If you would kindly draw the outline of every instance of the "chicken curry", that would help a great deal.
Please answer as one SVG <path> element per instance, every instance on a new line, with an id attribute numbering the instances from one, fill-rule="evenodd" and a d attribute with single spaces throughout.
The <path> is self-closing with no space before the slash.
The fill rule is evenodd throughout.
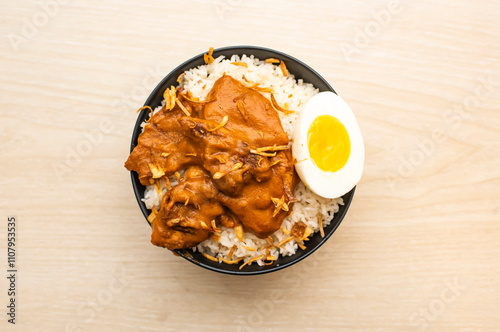
<path id="1" fill-rule="evenodd" d="M 165 96 L 166 104 L 149 119 L 125 165 L 128 170 L 137 172 L 140 182 L 144 185 L 154 184 L 158 181 L 164 181 L 170 186 L 169 177 L 181 170 L 186 170 L 183 178 L 163 196 L 160 211 L 154 211 L 149 219 L 152 226 L 152 244 L 172 250 L 191 248 L 205 240 L 221 227 L 233 227 L 238 237 L 244 231 L 251 232 L 260 238 L 265 238 L 278 230 L 289 212 L 294 201 L 293 192 L 297 181 L 287 135 L 283 129 L 278 113 L 271 102 L 259 92 L 244 85 L 230 76 L 225 75 L 218 79 L 204 101 L 197 100 L 182 88 L 167 90 Z"/>

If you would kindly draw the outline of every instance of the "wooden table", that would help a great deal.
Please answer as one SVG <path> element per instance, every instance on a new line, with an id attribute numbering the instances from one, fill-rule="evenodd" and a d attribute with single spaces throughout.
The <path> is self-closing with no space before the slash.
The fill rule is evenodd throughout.
<path id="1" fill-rule="evenodd" d="M 108 1 L 34 0 L 3 2 L 0 8 L 0 113 L 1 226 L 0 331 L 380 331 L 500 331 L 500 130 L 499 1 L 493 1 L 240 1 Z M 203 270 L 149 243 L 150 233 L 133 195 L 128 172 L 124 168 L 137 110 L 160 79 L 183 61 L 212 47 L 241 44 L 259 45 L 277 49 L 303 60 L 323 75 L 354 110 L 363 133 L 366 147 L 365 171 L 346 219 L 325 246 L 305 261 L 275 273 L 253 277 L 234 277 Z M 17 235 L 16 250 L 16 326 L 7 323 L 8 288 L 7 271 L 7 217 L 16 216 Z"/>

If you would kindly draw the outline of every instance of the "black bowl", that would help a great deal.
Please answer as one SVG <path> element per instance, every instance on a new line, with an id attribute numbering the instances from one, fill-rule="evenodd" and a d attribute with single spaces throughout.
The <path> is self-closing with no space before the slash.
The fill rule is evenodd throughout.
<path id="1" fill-rule="evenodd" d="M 354 195 L 355 187 L 342 197 L 344 204 L 334 216 L 330 224 L 324 228 L 325 234 L 323 239 L 318 232 L 312 235 L 305 250 L 298 249 L 297 253 L 292 256 L 280 257 L 271 266 L 259 266 L 255 263 L 246 266 L 241 271 L 238 264 L 232 265 L 211 261 L 198 252 L 182 250 L 176 250 L 177 254 L 189 261 L 204 268 L 217 272 L 236 275 L 252 275 L 268 273 L 288 267 L 300 261 L 310 255 L 329 239 L 344 218 Z M 277 51 L 265 48 L 252 46 L 232 46 L 216 49 L 213 54 L 214 58 L 223 55 L 227 58 L 234 54 L 243 55 L 252 55 L 262 60 L 268 58 L 277 58 L 285 61 L 288 71 L 294 75 L 296 79 L 303 79 L 306 83 L 311 83 L 321 91 L 330 91 L 335 92 L 325 79 L 303 62 L 288 55 Z M 153 109 L 161 104 L 164 90 L 172 85 L 177 85 L 177 77 L 187 70 L 204 64 L 203 53 L 202 53 L 181 64 L 166 76 L 153 91 L 145 103 Z M 144 195 L 145 187 L 140 183 L 136 172 L 131 172 L 132 184 L 137 201 L 146 220 L 150 212 L 141 200 Z M 131 152 L 137 144 L 138 137 L 141 132 L 141 123 L 148 117 L 149 111 L 145 110 L 140 113 L 133 132 L 131 146 Z"/>

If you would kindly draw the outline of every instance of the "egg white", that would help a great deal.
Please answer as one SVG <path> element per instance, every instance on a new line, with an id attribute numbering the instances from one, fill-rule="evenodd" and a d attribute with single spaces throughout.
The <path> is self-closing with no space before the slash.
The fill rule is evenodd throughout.
<path id="1" fill-rule="evenodd" d="M 295 126 L 293 136 L 292 153 L 297 161 L 295 168 L 300 178 L 308 188 L 318 195 L 327 198 L 337 198 L 349 192 L 359 181 L 363 172 L 365 151 L 362 135 L 355 117 L 352 111 L 345 101 L 333 92 L 321 92 L 310 99 L 298 117 Z M 326 172 L 317 167 L 310 156 L 307 139 L 310 125 L 317 117 L 323 115 L 330 115 L 336 118 L 344 125 L 350 139 L 351 151 L 346 164 L 339 170 L 335 172 Z"/>

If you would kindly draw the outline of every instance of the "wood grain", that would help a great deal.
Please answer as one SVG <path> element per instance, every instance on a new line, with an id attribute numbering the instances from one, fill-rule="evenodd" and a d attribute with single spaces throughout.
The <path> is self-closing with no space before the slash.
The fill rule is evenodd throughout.
<path id="1" fill-rule="evenodd" d="M 42 7 L 51 1 L 3 2 L 0 6 L 0 125 L 1 251 L 5 256 L 6 220 L 11 214 L 18 217 L 18 313 L 16 326 L 6 323 L 7 279 L 0 277 L 0 331 L 489 331 L 500 330 L 500 131 L 499 1 L 306 1 L 96 1 L 61 1 L 47 16 Z M 160 79 L 181 62 L 209 48 L 245 44 L 268 46 L 296 56 L 320 72 L 350 105 L 358 119 L 366 145 L 365 172 L 345 221 L 324 247 L 307 260 L 285 270 L 262 276 L 243 278 L 221 275 L 201 269 L 149 244 L 150 230 L 137 207 L 127 171 L 123 169 L 138 108 Z M 39 24 L 35 32 L 26 30 L 27 22 Z M 113 124 L 111 130 L 101 130 L 108 120 Z M 2 270 L 6 270 L 6 259 L 2 258 Z M 12 37 L 22 41 L 15 47 Z"/>

